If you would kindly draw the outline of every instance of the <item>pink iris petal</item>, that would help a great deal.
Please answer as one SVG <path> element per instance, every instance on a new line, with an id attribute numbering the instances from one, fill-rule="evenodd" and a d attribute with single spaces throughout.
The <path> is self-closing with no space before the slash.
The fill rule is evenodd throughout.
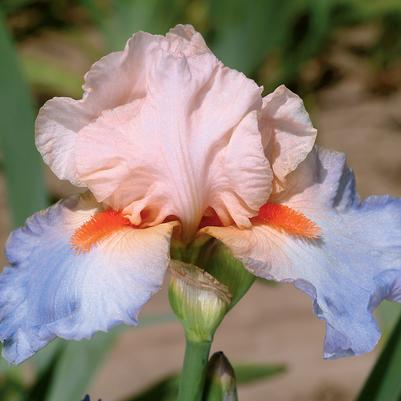
<path id="1" fill-rule="evenodd" d="M 99 202 L 104 202 L 116 210 L 122 210 L 134 225 L 149 226 L 161 223 L 169 216 L 176 216 L 182 223 L 184 237 L 189 238 L 195 233 L 206 208 L 213 208 L 225 225 L 234 224 L 240 227 L 249 227 L 251 218 L 266 201 L 271 191 L 272 174 L 262 146 L 258 117 L 262 106 L 261 89 L 242 74 L 223 66 L 205 45 L 200 35 L 187 26 L 178 26 L 165 37 L 139 33 L 129 41 L 124 52 L 110 55 L 98 62 L 87 75 L 83 101 L 55 99 L 45 106 L 37 121 L 37 145 L 46 160 L 59 176 L 88 187 Z M 74 107 L 65 108 L 66 102 Z"/>
<path id="2" fill-rule="evenodd" d="M 282 84 L 272 93 L 263 98 L 263 104 L 260 123 L 266 155 L 272 165 L 272 169 L 275 177 L 274 190 L 277 191 L 283 189 L 286 177 L 290 173 L 304 160 L 311 151 L 314 145 L 317 133 L 316 129 L 312 125 L 311 121 L 308 114 L 305 109 L 301 98 L 289 90 Z"/>
<path id="3" fill-rule="evenodd" d="M 128 41 L 124 50 L 108 54 L 95 63 L 85 77 L 83 98 L 79 100 L 68 98 L 57 97 L 50 100 L 41 108 L 36 123 L 36 144 L 44 160 L 59 178 L 68 180 L 77 185 L 85 186 L 78 179 L 76 175 L 74 149 L 78 131 L 88 124 L 96 120 L 104 110 L 111 109 L 145 96 L 146 92 L 146 66 L 149 59 L 148 54 L 155 47 L 160 46 L 167 41 L 161 36 L 138 32 Z M 191 54 L 210 52 L 202 37 L 189 26 L 178 25 L 168 33 L 170 47 L 178 49 L 184 46 L 187 52 Z"/>

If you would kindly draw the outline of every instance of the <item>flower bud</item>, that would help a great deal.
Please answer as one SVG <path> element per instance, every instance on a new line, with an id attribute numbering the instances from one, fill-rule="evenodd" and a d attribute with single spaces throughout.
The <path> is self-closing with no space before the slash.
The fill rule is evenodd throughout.
<path id="1" fill-rule="evenodd" d="M 226 313 L 231 301 L 231 295 L 226 286 L 217 281 L 214 277 L 209 274 L 195 265 L 173 260 L 170 264 L 171 280 L 169 288 L 169 298 L 171 306 L 175 314 L 182 322 L 184 326 L 187 339 L 194 342 L 207 342 L 211 341 L 216 330 Z"/>
<path id="2" fill-rule="evenodd" d="M 216 352 L 211 358 L 208 364 L 207 373 L 207 379 L 205 389 L 205 395 L 204 399 L 207 401 L 237 401 L 238 397 L 237 398 L 236 380 L 234 371 L 230 363 L 223 352 Z"/>

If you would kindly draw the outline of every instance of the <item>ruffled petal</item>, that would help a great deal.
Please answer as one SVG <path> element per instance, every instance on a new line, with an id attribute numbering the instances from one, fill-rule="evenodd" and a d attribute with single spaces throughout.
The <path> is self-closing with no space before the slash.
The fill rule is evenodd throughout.
<path id="1" fill-rule="evenodd" d="M 90 123 L 96 120 L 103 111 L 117 107 L 137 98 L 143 97 L 145 92 L 143 74 L 144 53 L 153 39 L 152 35 L 137 33 L 128 41 L 124 51 L 112 53 L 104 57 L 95 63 L 85 76 L 85 82 L 83 86 L 84 92 L 83 98 L 79 100 L 62 97 L 56 97 L 47 101 L 40 110 L 36 121 L 35 130 L 36 145 L 43 158 L 58 178 L 68 180 L 76 185 L 84 186 L 77 177 L 74 152 L 76 139 L 80 130 Z"/>
<path id="2" fill-rule="evenodd" d="M 68 180 L 76 185 L 85 186 L 77 177 L 76 172 L 74 150 L 76 139 L 79 131 L 88 124 L 96 120 L 104 110 L 109 110 L 146 96 L 146 76 L 149 59 L 148 55 L 154 46 L 166 45 L 166 40 L 161 36 L 138 32 L 128 41 L 124 51 L 115 52 L 105 56 L 95 63 L 85 76 L 84 93 L 82 100 L 60 97 L 56 97 L 50 100 L 41 108 L 36 123 L 36 145 L 44 160 L 50 167 L 58 178 Z M 202 38 L 191 26 L 178 25 L 170 31 L 168 44 L 175 49 L 184 48 L 186 52 L 193 54 L 210 52 Z"/>
<path id="3" fill-rule="evenodd" d="M 134 224 L 152 225 L 160 222 L 170 215 L 178 217 L 182 224 L 184 235 L 188 237 L 195 232 L 205 210 L 209 207 L 213 208 L 225 224 L 250 225 L 249 218 L 255 215 L 270 193 L 272 175 L 262 147 L 258 121 L 258 112 L 261 106 L 260 88 L 242 74 L 225 67 L 209 52 L 193 54 L 170 41 L 171 35 L 150 53 L 146 72 L 147 80 L 147 92 L 146 97 L 103 113 L 97 120 L 80 131 L 76 147 L 76 160 L 79 179 L 86 184 L 98 200 L 124 212 Z"/>
<path id="4" fill-rule="evenodd" d="M 184 237 L 189 237 L 194 233 L 205 210 L 212 207 L 225 224 L 236 224 L 241 227 L 250 226 L 249 218 L 255 215 L 270 194 L 272 174 L 262 146 L 258 122 L 258 115 L 262 106 L 261 89 L 241 73 L 224 67 L 209 50 L 200 34 L 188 25 L 178 25 L 164 37 L 139 32 L 129 40 L 124 51 L 110 54 L 94 64 L 85 78 L 83 99 L 55 98 L 46 103 L 39 113 L 36 126 L 36 141 L 39 151 L 58 177 L 89 188 L 99 202 L 103 202 L 124 213 L 136 225 L 149 226 L 161 223 L 169 214 L 178 217 L 182 223 Z"/>
<path id="5" fill-rule="evenodd" d="M 73 184 L 77 186 L 84 186 L 77 178 L 74 154 L 74 150 L 77 133 L 81 128 L 89 123 L 94 117 L 90 110 L 86 110 L 82 101 L 78 101 L 70 98 L 61 97 L 57 97 L 46 102 L 44 106 L 40 109 L 35 125 L 35 138 L 36 146 L 42 156 L 44 161 L 58 178 L 68 180 Z"/>
<path id="6" fill-rule="evenodd" d="M 328 358 L 360 354 L 372 350 L 381 335 L 371 312 L 385 299 L 401 302 L 401 200 L 388 197 L 371 197 L 362 203 L 355 192 L 355 184 L 352 172 L 346 167 L 344 155 L 317 148 L 288 178 L 289 188 L 276 196 L 276 200 L 302 213 L 321 229 L 320 240 L 310 240 L 286 234 L 266 225 L 257 225 L 248 230 L 224 227 L 207 227 L 203 231 L 223 241 L 251 272 L 260 277 L 292 283 L 312 298 L 315 314 L 326 321 L 326 335 L 323 355 Z"/>
<path id="7" fill-rule="evenodd" d="M 339 211 L 343 211 L 357 205 L 361 202 L 356 190 L 355 179 L 351 169 L 346 165 L 346 157 L 344 153 L 328 150 L 319 146 L 315 146 L 306 159 L 296 170 L 287 176 L 285 191 L 273 194 L 270 200 L 275 203 L 282 203 L 299 210 L 306 212 L 318 212 L 322 209 L 335 209 Z"/>
<path id="8" fill-rule="evenodd" d="M 160 287 L 169 261 L 170 238 L 175 223 L 168 223 L 146 229 L 123 228 L 106 238 L 89 252 L 76 253 L 70 243 L 73 232 L 98 211 L 97 205 L 85 200 L 78 202 L 77 198 L 71 198 L 29 218 L 26 225 L 12 233 L 7 243 L 6 252 L 11 266 L 6 268 L 0 276 L 0 338 L 4 344 L 3 355 L 10 363 L 20 363 L 31 356 L 57 336 L 67 339 L 77 340 L 90 337 L 97 331 L 106 331 L 115 325 L 122 323 L 132 325 L 136 324 L 139 310 Z"/>
<path id="9" fill-rule="evenodd" d="M 169 49 L 176 49 L 177 52 L 183 53 L 187 56 L 206 53 L 211 53 L 210 49 L 207 46 L 201 34 L 195 30 L 193 26 L 188 24 L 186 25 L 179 24 L 171 29 L 166 36 Z"/>
<path id="10" fill-rule="evenodd" d="M 285 181 L 286 176 L 294 170 L 307 156 L 314 146 L 317 132 L 313 127 L 308 114 L 306 111 L 301 98 L 292 92 L 283 85 L 281 85 L 272 93 L 264 97 L 260 121 L 264 145 L 267 157 L 271 163 L 275 178 L 275 190 L 281 190 Z"/>

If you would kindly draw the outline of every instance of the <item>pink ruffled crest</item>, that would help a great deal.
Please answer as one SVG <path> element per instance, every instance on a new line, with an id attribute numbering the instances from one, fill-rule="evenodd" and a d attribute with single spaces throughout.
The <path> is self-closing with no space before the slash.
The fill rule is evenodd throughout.
<path id="1" fill-rule="evenodd" d="M 286 176 L 297 168 L 300 163 L 305 160 L 308 155 L 312 150 L 316 139 L 317 131 L 312 124 L 308 114 L 305 109 L 302 99 L 283 85 L 281 85 L 272 93 L 263 98 L 263 106 L 260 120 L 260 124 L 266 156 L 270 161 L 275 178 L 274 183 L 274 192 L 283 190 L 285 186 Z"/>
<path id="2" fill-rule="evenodd" d="M 44 160 L 59 178 L 68 180 L 76 185 L 85 186 L 77 177 L 73 150 L 75 145 L 78 132 L 84 127 L 97 119 L 104 110 L 108 110 L 130 102 L 146 95 L 146 64 L 149 60 L 147 55 L 154 47 L 161 46 L 165 43 L 173 49 L 185 47 L 187 52 L 192 54 L 210 52 L 200 34 L 196 32 L 189 26 L 178 25 L 168 33 L 168 42 L 162 36 L 139 32 L 133 35 L 128 41 L 124 50 L 108 54 L 95 63 L 85 76 L 83 99 L 78 100 L 62 97 L 56 97 L 50 100 L 41 108 L 36 123 L 36 145 Z"/>
<path id="3" fill-rule="evenodd" d="M 250 220 L 267 200 L 271 191 L 272 174 L 263 149 L 258 117 L 262 106 L 261 90 L 254 82 L 238 72 L 225 67 L 208 49 L 202 37 L 189 26 L 177 26 L 164 37 L 138 33 L 129 40 L 124 51 L 108 55 L 95 64 L 86 76 L 85 93 L 82 100 L 59 98 L 50 100 L 41 110 L 37 123 L 37 145 L 45 160 L 59 177 L 89 188 L 97 200 L 123 212 L 135 225 L 146 227 L 161 223 L 170 215 L 181 220 L 184 237 L 191 237 L 196 231 L 207 208 L 214 209 L 224 225 L 235 224 L 240 227 L 250 227 Z"/>

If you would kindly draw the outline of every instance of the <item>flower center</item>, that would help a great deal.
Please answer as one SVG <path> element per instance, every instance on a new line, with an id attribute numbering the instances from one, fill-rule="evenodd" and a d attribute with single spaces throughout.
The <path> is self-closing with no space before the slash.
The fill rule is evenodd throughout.
<path id="1" fill-rule="evenodd" d="M 259 210 L 258 215 L 250 219 L 253 226 L 262 225 L 268 225 L 288 234 L 316 240 L 320 235 L 320 229 L 316 224 L 301 213 L 287 206 L 279 204 L 265 203 Z M 199 228 L 210 226 L 224 226 L 217 214 L 213 209 L 209 209 L 207 215 L 203 216 Z"/>
<path id="2" fill-rule="evenodd" d="M 96 245 L 119 230 L 129 228 L 141 228 L 134 225 L 120 212 L 109 209 L 95 213 L 92 218 L 80 226 L 73 234 L 70 242 L 74 250 L 78 253 L 83 253 L 88 252 Z M 291 235 L 294 235 L 310 239 L 317 239 L 320 235 L 320 229 L 316 224 L 301 213 L 287 206 L 278 204 L 267 203 L 261 207 L 257 216 L 250 219 L 254 226 L 261 225 L 267 225 Z M 208 226 L 224 226 L 214 209 L 209 208 L 199 224 L 199 229 Z M 178 219 L 176 217 L 170 216 L 165 222 Z"/>

